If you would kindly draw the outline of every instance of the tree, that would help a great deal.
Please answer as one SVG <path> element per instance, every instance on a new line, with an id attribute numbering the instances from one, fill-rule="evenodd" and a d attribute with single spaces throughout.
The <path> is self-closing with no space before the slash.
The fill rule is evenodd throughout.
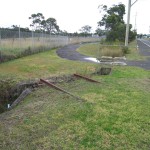
<path id="1" fill-rule="evenodd" d="M 36 14 L 32 14 L 31 17 L 28 18 L 32 20 L 32 24 L 31 22 L 30 26 L 35 28 L 33 29 L 35 30 L 41 30 L 42 26 L 41 25 L 42 21 L 43 23 L 44 17 L 42 13 L 38 13 Z"/>
<path id="2" fill-rule="evenodd" d="M 80 30 L 80 31 L 83 36 L 89 36 L 91 31 L 92 27 L 88 25 L 83 26 Z"/>
<path id="3" fill-rule="evenodd" d="M 102 36 L 106 34 L 106 31 L 99 28 L 98 27 L 95 31 L 98 36 Z"/>
<path id="4" fill-rule="evenodd" d="M 42 13 L 38 13 L 36 14 L 32 14 L 31 17 L 28 18 L 32 20 L 32 24 L 31 22 L 30 26 L 35 28 L 34 29 L 34 30 L 39 31 L 45 31 L 51 33 L 49 34 L 54 33 L 55 33 L 61 30 L 59 30 L 59 25 L 58 27 L 57 22 L 55 18 L 49 18 L 45 20 L 45 18 Z"/>
<path id="5" fill-rule="evenodd" d="M 144 34 L 139 34 L 138 33 L 137 38 L 140 38 L 141 39 L 143 35 Z"/>
<path id="6" fill-rule="evenodd" d="M 44 27 L 44 29 L 50 33 L 51 35 L 51 33 L 55 33 L 59 31 L 59 25 L 58 27 L 57 22 L 55 18 L 48 18 L 48 19 L 44 21 L 41 23 Z"/>
<path id="7" fill-rule="evenodd" d="M 12 25 L 12 27 L 11 25 L 12 29 L 18 31 L 20 28 L 20 31 L 29 32 L 30 31 L 28 27 L 24 28 L 20 27 L 16 25 Z"/>
<path id="8" fill-rule="evenodd" d="M 125 14 L 125 5 L 120 3 L 119 5 L 114 5 L 108 9 L 106 5 L 103 6 L 102 4 L 101 8 L 103 12 L 105 12 L 103 16 L 101 21 L 98 22 L 98 25 L 101 27 L 105 27 L 106 31 L 107 29 L 106 40 L 111 41 L 115 41 L 117 39 L 121 41 L 124 41 L 125 39 L 125 35 L 126 27 L 125 23 L 123 19 L 123 17 Z M 129 40 L 133 40 L 135 38 L 136 34 L 131 31 L 132 26 L 130 24 L 130 33 L 132 34 L 132 38 L 130 35 Z"/>

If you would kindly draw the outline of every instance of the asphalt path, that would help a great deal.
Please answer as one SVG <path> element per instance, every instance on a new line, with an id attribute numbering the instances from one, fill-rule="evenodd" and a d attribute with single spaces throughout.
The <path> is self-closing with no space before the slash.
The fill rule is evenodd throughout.
<path id="1" fill-rule="evenodd" d="M 131 66 L 135 66 L 144 68 L 145 69 L 150 70 L 150 41 L 142 39 L 138 39 L 137 42 L 139 53 L 140 55 L 144 56 L 148 56 L 148 58 L 144 61 L 127 61 L 127 65 Z"/>
<path id="2" fill-rule="evenodd" d="M 87 59 L 92 57 L 90 57 L 82 54 L 80 54 L 80 53 L 76 51 L 78 47 L 79 48 L 82 44 L 76 44 L 74 45 L 68 45 L 57 50 L 56 52 L 59 57 L 71 60 L 78 61 L 92 62 L 94 61 Z"/>
<path id="3" fill-rule="evenodd" d="M 146 56 L 150 56 L 150 40 L 139 39 L 138 41 L 139 51 L 140 49 L 140 54 Z"/>
<path id="4" fill-rule="evenodd" d="M 71 60 L 76 61 L 82 61 L 86 62 L 99 63 L 96 60 L 96 58 L 92 58 L 88 56 L 81 54 L 80 53 L 76 51 L 82 44 L 76 44 L 74 45 L 69 45 L 61 48 L 56 51 L 57 55 L 62 58 Z M 127 61 L 129 60 L 123 61 L 124 62 L 129 66 L 133 66 L 140 67 L 145 69 L 150 70 L 150 41 L 142 39 L 138 39 L 140 40 L 137 40 L 138 48 L 140 55 L 147 56 L 149 57 L 144 61 Z"/>

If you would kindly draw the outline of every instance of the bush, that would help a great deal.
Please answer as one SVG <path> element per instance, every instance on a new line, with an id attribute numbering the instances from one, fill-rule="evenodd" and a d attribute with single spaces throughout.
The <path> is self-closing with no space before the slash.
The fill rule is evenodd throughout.
<path id="1" fill-rule="evenodd" d="M 122 50 L 123 54 L 129 54 L 130 52 L 129 48 L 127 46 L 123 46 L 125 47 L 122 47 Z"/>

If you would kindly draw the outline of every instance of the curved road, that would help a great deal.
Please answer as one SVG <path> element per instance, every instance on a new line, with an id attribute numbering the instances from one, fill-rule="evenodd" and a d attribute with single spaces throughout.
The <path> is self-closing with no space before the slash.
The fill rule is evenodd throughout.
<path id="1" fill-rule="evenodd" d="M 75 45 L 69 45 L 64 47 L 57 50 L 56 52 L 59 57 L 71 60 L 78 61 L 82 61 L 89 62 L 98 63 L 95 58 L 92 58 L 88 56 L 81 54 L 75 50 L 80 47 L 83 44 L 77 44 Z M 139 53 L 144 56 L 149 56 L 146 61 L 124 61 L 127 65 L 131 66 L 135 66 L 144 68 L 145 69 L 150 70 L 150 41 L 141 39 L 137 41 L 138 45 Z"/>

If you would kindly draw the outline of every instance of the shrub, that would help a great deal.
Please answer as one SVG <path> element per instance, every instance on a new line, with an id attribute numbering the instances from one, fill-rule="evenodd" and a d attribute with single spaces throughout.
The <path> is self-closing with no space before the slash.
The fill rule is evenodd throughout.
<path id="1" fill-rule="evenodd" d="M 123 46 L 122 49 L 123 54 L 129 54 L 130 52 L 129 48 L 127 46 Z"/>

